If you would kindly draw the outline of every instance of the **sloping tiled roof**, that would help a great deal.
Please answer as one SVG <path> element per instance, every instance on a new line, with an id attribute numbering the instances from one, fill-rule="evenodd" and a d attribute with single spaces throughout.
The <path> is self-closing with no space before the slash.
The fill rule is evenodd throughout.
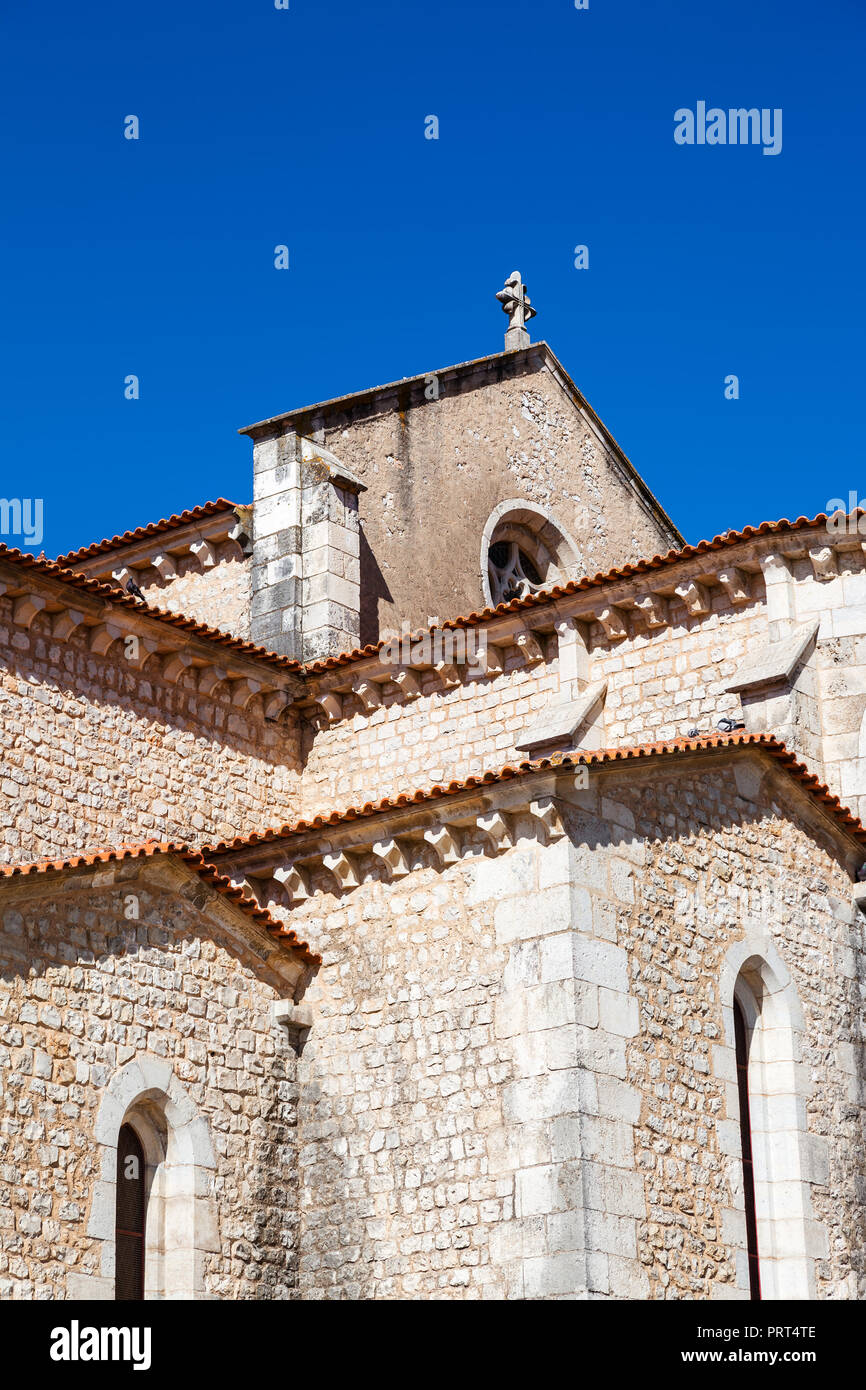
<path id="1" fill-rule="evenodd" d="M 229 899 L 259 925 L 278 938 L 279 942 L 310 964 L 320 964 L 321 957 L 312 952 L 307 942 L 300 940 L 296 934 L 225 877 L 200 853 L 192 850 L 180 842 L 148 841 L 75 854 L 60 858 L 48 858 L 16 865 L 0 865 L 0 877 L 7 879 L 38 874 L 46 874 L 139 858 L 151 858 L 161 855 L 171 856 L 181 860 L 195 871 L 204 882 Z"/>
<path id="2" fill-rule="evenodd" d="M 65 568 L 58 563 L 0 544 L 0 560 L 10 562 L 26 570 L 34 570 L 38 573 L 115 604 L 132 609 L 144 615 L 196 636 L 219 644 L 243 656 L 265 662 L 286 671 L 300 672 L 302 668 L 299 662 L 185 616 L 156 607 L 127 594 L 114 585 L 95 579 Z"/>
<path id="3" fill-rule="evenodd" d="M 439 623 L 435 626 L 440 630 L 473 627 L 492 619 L 542 606 L 558 598 L 576 594 L 648 573 L 712 552 L 717 552 L 759 536 L 789 533 L 825 524 L 829 518 L 825 512 L 811 519 L 802 516 L 793 521 L 786 519 L 746 527 L 740 531 L 731 530 L 710 540 L 706 540 L 629 564 L 575 580 L 493 607 L 489 607 Z M 385 643 L 380 642 L 325 658 L 307 665 L 304 670 L 312 673 L 324 672 L 358 660 L 375 656 Z M 417 640 L 429 629 L 421 629 L 410 636 Z"/>
<path id="4" fill-rule="evenodd" d="M 198 521 L 221 512 L 235 510 L 237 505 L 221 497 L 193 508 L 135 529 L 85 546 L 57 557 L 56 563 L 66 567 L 75 562 L 87 560 L 105 552 L 146 539 L 187 524 Z"/>
<path id="5" fill-rule="evenodd" d="M 229 853 L 279 839 L 296 836 L 396 809 L 430 802 L 522 776 L 561 767 L 599 767 L 656 757 L 710 752 L 747 747 L 759 748 L 774 759 L 849 834 L 866 845 L 866 827 L 783 743 L 770 734 L 733 732 L 689 738 L 685 737 L 658 742 L 582 753 L 554 754 L 547 758 L 523 761 L 462 780 L 405 793 L 269 829 L 264 832 L 204 846 L 203 854 L 209 856 Z"/>
<path id="6" fill-rule="evenodd" d="M 441 630 L 469 628 L 497 618 L 539 607 L 558 599 L 655 571 L 708 553 L 721 551 L 756 537 L 794 532 L 825 524 L 829 518 L 825 512 L 811 519 L 802 516 L 793 521 L 784 519 L 734 531 L 647 559 L 576 580 L 493 607 L 489 607 L 443 621 L 435 626 Z M 371 644 L 306 664 L 285 657 L 184 616 L 154 607 L 126 594 L 114 585 L 86 577 L 66 568 L 58 561 L 51 561 L 0 544 L 0 558 L 31 567 L 73 586 L 136 609 L 175 627 L 223 644 L 242 654 L 302 674 L 320 674 L 378 654 L 385 642 Z M 415 641 L 430 629 L 420 629 L 409 636 Z"/>

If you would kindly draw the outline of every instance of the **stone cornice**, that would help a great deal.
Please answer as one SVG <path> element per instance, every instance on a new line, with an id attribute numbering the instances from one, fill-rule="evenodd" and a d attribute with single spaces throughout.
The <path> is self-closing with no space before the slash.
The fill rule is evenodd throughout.
<path id="1" fill-rule="evenodd" d="M 94 581 L 60 571 L 49 562 L 24 565 L 0 553 L 0 589 L 11 601 L 12 623 L 28 630 L 39 615 L 51 625 L 47 636 L 63 642 L 75 632 L 84 637 L 90 650 L 99 655 L 117 654 L 135 670 L 141 671 L 148 662 L 148 672 L 171 684 L 192 667 L 199 693 L 226 699 L 243 708 L 257 695 L 263 696 L 266 717 L 276 718 L 305 691 L 304 683 L 291 664 L 264 652 L 260 660 L 253 646 L 199 624 L 151 609 Z"/>
<path id="2" fill-rule="evenodd" d="M 376 867 L 392 878 L 406 873 L 414 851 L 428 843 L 441 862 L 454 862 L 464 854 L 497 854 L 515 842 L 518 818 L 531 817 L 538 835 L 555 839 L 563 833 L 557 802 L 570 801 L 587 809 L 597 796 L 596 777 L 621 775 L 628 766 L 630 776 L 660 760 L 676 760 L 676 767 L 705 766 L 710 758 L 742 763 L 760 761 L 799 795 L 840 846 L 852 875 L 866 855 L 866 828 L 784 745 L 772 736 L 736 733 L 567 755 L 523 763 L 459 782 L 319 817 L 229 843 L 206 846 L 202 853 L 225 874 L 262 902 L 275 892 L 291 904 L 311 895 L 310 872 L 327 870 L 332 893 L 357 886 Z M 756 786 L 752 804 L 763 804 Z"/>

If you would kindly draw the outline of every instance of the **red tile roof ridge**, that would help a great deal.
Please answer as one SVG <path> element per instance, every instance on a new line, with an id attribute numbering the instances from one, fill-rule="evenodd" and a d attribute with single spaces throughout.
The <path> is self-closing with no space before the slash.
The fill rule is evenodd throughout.
<path id="1" fill-rule="evenodd" d="M 312 952 L 307 942 L 300 940 L 295 932 L 228 879 L 202 853 L 179 841 L 147 841 L 123 843 L 115 847 L 73 852 L 65 856 L 46 857 L 21 863 L 0 865 L 0 878 L 8 879 L 81 868 L 85 868 L 137 858 L 150 858 L 160 855 L 172 856 L 182 860 L 219 893 L 233 901 L 237 907 L 310 964 L 319 964 L 322 957 Z"/>
<path id="2" fill-rule="evenodd" d="M 283 839 L 415 804 L 425 803 L 515 778 L 561 767 L 598 766 L 649 757 L 743 747 L 758 747 L 778 760 L 815 800 L 825 805 L 848 833 L 866 844 L 866 827 L 785 745 L 772 734 L 736 731 L 690 737 L 686 736 L 642 744 L 566 753 L 554 753 L 549 757 L 506 764 L 498 769 L 409 792 L 393 793 L 374 802 L 318 814 L 247 836 L 205 845 L 202 852 L 208 856 L 228 854 L 274 840 Z"/>
<path id="3" fill-rule="evenodd" d="M 179 513 L 126 531 L 115 536 L 91 543 L 57 557 L 55 563 L 68 567 L 70 563 L 92 558 L 99 554 L 123 547 L 224 511 L 235 511 L 239 505 L 221 497 Z"/>

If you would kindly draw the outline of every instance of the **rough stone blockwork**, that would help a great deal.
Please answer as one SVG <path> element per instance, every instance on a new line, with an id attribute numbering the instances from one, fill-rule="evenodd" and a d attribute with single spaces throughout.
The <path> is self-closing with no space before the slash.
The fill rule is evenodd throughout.
<path id="1" fill-rule="evenodd" d="M 293 925 L 325 954 L 323 968 L 307 994 L 316 1018 L 301 1063 L 300 1157 L 302 1192 L 300 1289 L 304 1297 L 618 1297 L 695 1298 L 748 1296 L 738 1118 L 730 1016 L 736 970 L 725 963 L 762 954 L 787 971 L 802 1008 L 792 1140 L 805 1154 L 800 1179 L 813 1297 L 855 1297 L 866 1293 L 866 1259 L 860 1234 L 863 1103 L 858 979 L 864 939 L 851 911 L 849 873 L 831 834 L 785 780 L 746 762 L 717 769 L 606 775 L 563 807 L 563 834 L 542 843 L 528 822 L 519 821 L 514 846 L 495 858 L 476 849 L 443 867 L 434 851 L 419 847 L 408 874 L 389 888 L 371 871 L 357 888 L 335 898 L 329 876 L 311 881 L 311 897 L 292 911 Z"/>
<path id="2" fill-rule="evenodd" d="M 257 974 L 253 959 L 217 939 L 197 911 L 168 893 L 137 887 L 139 919 L 126 919 L 127 891 L 114 888 L 5 907 L 0 928 L 0 1090 L 3 1112 L 0 1176 L 0 1298 L 113 1297 L 113 1271 L 104 1263 L 101 1237 L 113 1232 L 115 1165 L 101 1161 L 111 1140 L 102 1106 L 113 1079 L 132 1063 L 166 1085 L 178 1108 L 189 1107 L 203 1131 L 199 1199 L 208 1202 L 209 1220 L 196 1230 L 201 1264 L 199 1297 L 285 1299 L 297 1286 L 296 1056 L 283 1030 L 271 1022 L 272 1003 L 280 991 Z M 123 1095 L 108 1116 L 114 1144 L 126 1103 Z"/>
<path id="3" fill-rule="evenodd" d="M 7 655 L 0 680 L 0 738 L 3 750 L 0 858 L 7 863 L 149 838 L 200 842 L 209 838 L 248 833 L 274 820 L 289 819 L 297 804 L 298 742 L 293 724 L 267 722 L 251 708 L 243 711 L 222 700 L 206 698 L 180 681 L 173 686 L 124 662 L 120 643 L 105 658 L 89 650 L 77 633 L 63 641 L 52 639 L 45 615 L 37 615 L 28 631 L 9 624 L 9 599 L 0 599 L 0 644 Z"/>
<path id="4" fill-rule="evenodd" d="M 141 585 L 146 601 L 153 606 L 184 615 L 245 640 L 250 640 L 250 560 L 236 556 L 237 546 L 229 542 L 224 548 L 230 553 L 223 556 L 217 547 L 214 567 L 203 570 L 194 557 L 178 564 L 176 577 L 162 580 L 150 569 L 154 582 Z"/>

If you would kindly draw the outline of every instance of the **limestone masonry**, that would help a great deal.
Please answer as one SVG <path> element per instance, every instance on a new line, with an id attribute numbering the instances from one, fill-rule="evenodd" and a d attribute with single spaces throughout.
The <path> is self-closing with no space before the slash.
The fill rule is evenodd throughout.
<path id="1" fill-rule="evenodd" d="M 217 500 L 50 561 L 0 547 L 0 965 L 0 1297 L 7 1299 L 750 1299 L 866 1298 L 866 1058 L 864 1054 L 866 797 L 866 517 L 771 522 L 689 547 L 546 344 L 528 342 L 529 306 L 516 272 L 499 297 L 510 319 L 506 352 L 273 417 L 245 429 L 254 444 L 249 496 Z"/>

